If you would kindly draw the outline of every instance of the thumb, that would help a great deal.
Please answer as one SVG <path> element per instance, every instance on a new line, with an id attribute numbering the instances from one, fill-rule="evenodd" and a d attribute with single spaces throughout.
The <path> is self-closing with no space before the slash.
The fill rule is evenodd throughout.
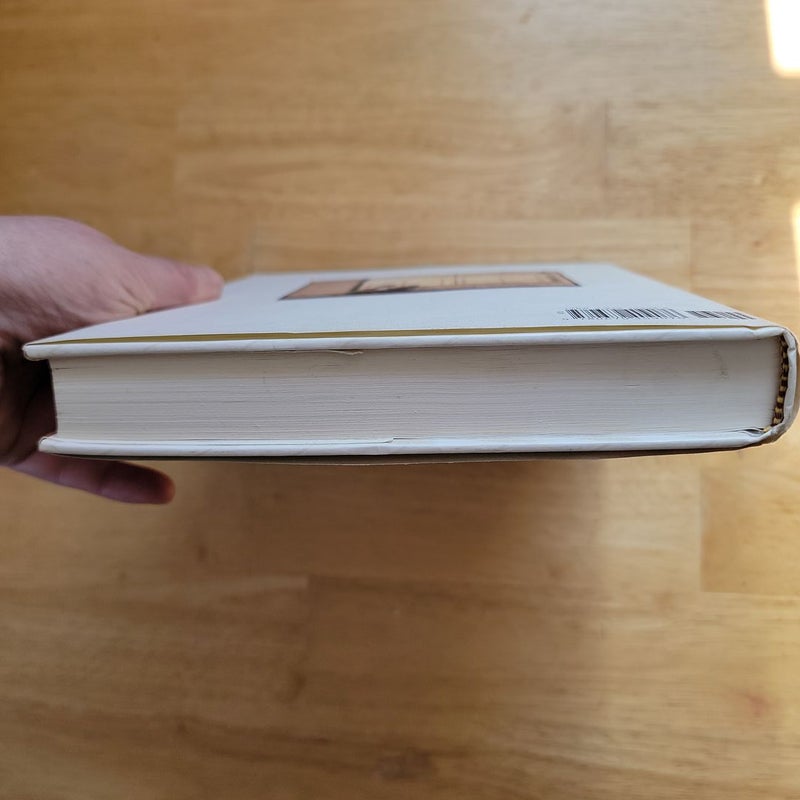
<path id="1" fill-rule="evenodd" d="M 137 254 L 131 251 L 126 251 L 127 255 L 123 279 L 133 310 L 139 313 L 213 300 L 219 297 L 224 283 L 222 277 L 210 267 L 202 266 L 194 266 L 164 258 Z"/>

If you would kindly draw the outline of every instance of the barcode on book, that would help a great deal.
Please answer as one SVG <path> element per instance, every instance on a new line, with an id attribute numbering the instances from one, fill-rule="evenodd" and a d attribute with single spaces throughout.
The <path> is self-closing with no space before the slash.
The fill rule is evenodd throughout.
<path id="1" fill-rule="evenodd" d="M 569 317 L 575 320 L 687 320 L 698 319 L 749 320 L 755 318 L 745 313 L 731 310 L 682 310 L 671 308 L 569 308 L 564 311 Z"/>

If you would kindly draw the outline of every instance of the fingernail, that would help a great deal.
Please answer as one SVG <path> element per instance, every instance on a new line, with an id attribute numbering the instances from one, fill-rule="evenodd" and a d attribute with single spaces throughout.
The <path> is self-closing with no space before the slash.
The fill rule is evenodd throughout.
<path id="1" fill-rule="evenodd" d="M 216 271 L 212 268 L 207 266 L 195 266 L 198 277 L 198 288 L 200 296 L 206 299 L 212 299 L 219 296 L 224 285 L 224 278 Z"/>

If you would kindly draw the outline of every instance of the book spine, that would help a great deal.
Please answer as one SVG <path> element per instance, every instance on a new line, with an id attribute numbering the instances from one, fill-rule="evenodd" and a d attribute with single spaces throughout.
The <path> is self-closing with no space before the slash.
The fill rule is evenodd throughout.
<path id="1" fill-rule="evenodd" d="M 789 384 L 790 367 L 789 346 L 786 337 L 779 338 L 779 345 L 781 353 L 781 361 L 778 392 L 772 422 L 772 426 L 780 425 L 785 420 L 785 402 Z"/>
<path id="2" fill-rule="evenodd" d="M 790 331 L 784 330 L 779 338 L 780 354 L 780 372 L 778 380 L 778 389 L 771 426 L 764 430 L 769 439 L 780 437 L 790 426 L 798 411 L 797 406 L 798 351 L 796 338 Z"/>

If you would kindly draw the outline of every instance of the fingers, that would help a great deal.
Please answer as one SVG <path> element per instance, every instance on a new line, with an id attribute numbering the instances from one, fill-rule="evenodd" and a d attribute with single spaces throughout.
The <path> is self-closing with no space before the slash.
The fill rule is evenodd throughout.
<path id="1" fill-rule="evenodd" d="M 220 295 L 223 279 L 209 267 L 195 267 L 168 259 L 141 255 L 113 242 L 109 237 L 82 224 L 62 219 L 35 217 L 0 217 L 0 328 L 13 343 L 25 342 L 93 324 L 130 317 L 150 311 L 211 300 Z"/>
<path id="2" fill-rule="evenodd" d="M 123 462 L 74 458 L 36 452 L 12 467 L 17 471 L 67 487 L 81 490 L 110 499 L 127 503 L 150 504 L 168 503 L 174 497 L 174 485 L 169 477 L 159 471 Z"/>
<path id="3" fill-rule="evenodd" d="M 39 383 L 20 415 L 17 439 L 13 447 L 3 458 L 17 471 L 68 487 L 79 489 L 111 499 L 131 503 L 150 503 L 157 504 L 169 502 L 174 494 L 174 486 L 170 478 L 158 471 L 122 462 L 103 460 L 78 459 L 36 452 L 36 443 L 41 436 L 53 430 L 55 423 L 55 417 L 49 379 L 44 372 L 45 379 Z"/>
<path id="4" fill-rule="evenodd" d="M 215 299 L 220 295 L 223 285 L 223 279 L 217 272 L 207 266 L 194 266 L 164 258 L 139 255 L 129 251 L 128 263 L 136 282 L 130 285 L 136 309 L 139 313 L 208 301 Z"/>
<path id="5" fill-rule="evenodd" d="M 18 350 L 0 354 L 0 464 L 13 463 L 36 449 L 39 438 L 55 429 L 55 413 L 50 385 L 50 376 L 47 366 L 43 363 L 25 362 Z"/>

